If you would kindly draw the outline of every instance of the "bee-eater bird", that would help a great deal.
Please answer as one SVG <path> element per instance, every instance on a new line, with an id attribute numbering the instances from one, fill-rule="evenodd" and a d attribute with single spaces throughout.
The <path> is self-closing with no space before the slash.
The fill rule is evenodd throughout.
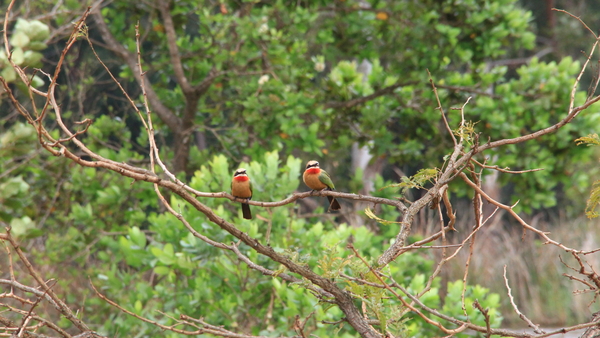
<path id="1" fill-rule="evenodd" d="M 250 200 L 252 196 L 252 184 L 249 178 L 246 173 L 246 169 L 240 168 L 235 171 L 231 184 L 231 193 L 234 197 L 243 198 Z M 241 202 L 243 217 L 245 219 L 252 219 L 252 216 L 249 204 Z"/>
<path id="2" fill-rule="evenodd" d="M 319 162 L 315 161 L 309 161 L 306 166 L 306 170 L 303 174 L 303 180 L 306 185 L 313 190 L 335 190 L 335 187 L 328 173 L 319 167 Z M 340 210 L 341 208 L 338 202 L 335 198 L 331 196 L 327 196 L 329 201 L 331 210 Z"/>

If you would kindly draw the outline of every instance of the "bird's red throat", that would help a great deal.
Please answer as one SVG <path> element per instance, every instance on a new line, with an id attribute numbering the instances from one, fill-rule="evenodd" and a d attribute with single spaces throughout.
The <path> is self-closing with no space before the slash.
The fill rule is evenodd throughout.
<path id="1" fill-rule="evenodd" d="M 310 169 L 306 169 L 306 173 L 309 174 L 320 174 L 320 168 L 308 168 Z"/>
<path id="2" fill-rule="evenodd" d="M 247 176 L 238 176 L 234 177 L 234 180 L 238 182 L 244 182 L 249 180 L 249 177 Z"/>

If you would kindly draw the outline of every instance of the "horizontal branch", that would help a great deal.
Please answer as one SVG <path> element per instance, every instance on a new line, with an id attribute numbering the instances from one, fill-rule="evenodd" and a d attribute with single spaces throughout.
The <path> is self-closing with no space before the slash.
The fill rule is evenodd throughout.
<path id="1" fill-rule="evenodd" d="M 543 168 L 539 168 L 523 170 L 512 170 L 508 167 L 501 168 L 497 165 L 488 165 L 481 163 L 474 159 L 471 159 L 472 162 L 485 169 L 497 170 L 498 171 L 503 173 L 516 174 L 521 174 L 525 173 L 541 171 L 545 169 Z"/>
<path id="2" fill-rule="evenodd" d="M 53 307 L 60 311 L 60 307 L 47 293 L 42 291 L 37 288 L 35 288 L 22 284 L 15 280 L 0 279 L 0 285 L 10 286 L 11 287 L 22 291 L 26 293 L 31 293 L 37 297 L 46 299 Z M 8 296 L 6 293 L 2 293 L 0 299 Z"/>
<path id="3" fill-rule="evenodd" d="M 63 147 L 62 155 L 80 165 L 87 167 L 104 168 L 139 181 L 146 181 L 165 188 L 178 195 L 193 207 L 202 213 L 212 222 L 261 254 L 268 257 L 272 260 L 283 265 L 290 271 L 300 275 L 327 292 L 334 296 L 334 301 L 351 321 L 355 329 L 366 337 L 376 337 L 375 333 L 369 326 L 353 303 L 353 299 L 351 295 L 337 286 L 335 282 L 316 273 L 308 267 L 296 263 L 277 252 L 271 246 L 261 244 L 258 240 L 241 231 L 232 223 L 219 216 L 210 208 L 199 201 L 180 184 L 167 180 L 162 179 L 152 174 L 142 173 L 125 168 L 114 162 L 102 161 L 86 161 Z M 325 196 L 337 192 L 314 192 Z M 297 194 L 304 197 L 309 197 L 311 192 Z M 360 195 L 346 194 L 351 197 Z M 223 193 L 223 197 L 229 194 Z"/>
<path id="4" fill-rule="evenodd" d="M 191 190 L 192 193 L 198 197 L 221 198 L 225 198 L 235 202 L 242 202 L 261 207 L 277 207 L 289 204 L 297 200 L 315 196 L 322 197 L 330 196 L 343 199 L 368 202 L 375 204 L 383 204 L 397 207 L 401 212 L 405 212 L 407 208 L 402 202 L 383 198 L 366 195 L 340 192 L 336 191 L 328 191 L 324 190 L 320 191 L 295 192 L 290 196 L 280 201 L 270 202 L 254 201 L 236 197 L 226 192 L 212 193 L 203 193 L 186 186 L 186 190 Z"/>

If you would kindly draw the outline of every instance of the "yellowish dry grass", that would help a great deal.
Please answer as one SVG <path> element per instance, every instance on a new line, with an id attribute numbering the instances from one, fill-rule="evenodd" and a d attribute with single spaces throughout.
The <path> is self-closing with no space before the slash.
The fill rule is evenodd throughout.
<path id="1" fill-rule="evenodd" d="M 502 313 L 505 319 L 505 324 L 521 327 L 526 324 L 516 315 L 509 301 L 503 275 L 503 266 L 507 265 L 507 275 L 514 299 L 520 311 L 535 323 L 546 326 L 560 326 L 589 320 L 592 313 L 600 309 L 600 301 L 594 302 L 594 292 L 581 292 L 586 286 L 563 275 L 565 273 L 586 279 L 575 271 L 571 270 L 561 263 L 560 258 L 572 266 L 577 268 L 576 260 L 570 254 L 553 245 L 546 245 L 530 232 L 524 234 L 521 225 L 500 215 L 478 232 L 474 249 L 469 268 L 468 283 L 481 285 L 501 295 L 502 299 Z M 532 225 L 542 230 L 551 232 L 551 237 L 568 247 L 589 250 L 600 248 L 600 220 L 589 220 L 583 217 L 570 221 L 555 219 L 543 220 L 542 215 L 525 219 Z M 469 252 L 465 246 L 456 258 L 443 269 L 442 276 L 444 282 L 463 278 L 466 262 Z M 472 219 L 458 217 L 457 226 L 458 231 L 448 235 L 449 244 L 459 244 L 469 233 L 474 223 Z M 600 252 L 582 257 L 592 267 L 600 273 Z M 440 226 L 430 222 L 426 225 L 414 227 L 423 234 Z M 441 250 L 436 250 L 435 257 L 441 257 Z M 433 214 L 422 218 L 433 219 Z"/>

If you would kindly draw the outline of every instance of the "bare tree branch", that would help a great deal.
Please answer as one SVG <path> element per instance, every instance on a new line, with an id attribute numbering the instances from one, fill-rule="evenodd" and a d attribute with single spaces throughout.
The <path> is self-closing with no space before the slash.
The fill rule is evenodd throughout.
<path id="1" fill-rule="evenodd" d="M 126 63 L 129 68 L 133 70 L 137 69 L 137 60 L 135 54 L 125 49 L 125 47 L 118 41 L 115 38 L 110 31 L 99 8 L 92 12 L 91 16 L 97 28 L 108 48 L 122 58 Z M 154 110 L 163 122 L 172 130 L 179 130 L 181 122 L 177 116 L 168 108 L 162 104 L 162 102 L 158 97 L 157 93 L 153 90 L 151 85 L 148 80 L 143 77 L 137 72 L 133 71 L 134 75 L 141 87 L 142 82 L 146 88 L 149 101 Z"/>
<path id="2" fill-rule="evenodd" d="M 97 289 L 90 280 L 90 284 L 97 296 L 112 306 L 127 314 L 144 322 L 149 323 L 162 329 L 185 335 L 193 335 L 210 334 L 223 337 L 236 338 L 268 338 L 265 336 L 255 336 L 235 333 L 218 326 L 211 325 L 205 322 L 201 319 L 197 320 L 185 315 L 181 315 L 181 321 L 176 321 L 176 323 L 172 325 L 164 325 L 156 321 L 146 318 L 126 309 L 117 303 L 111 300 L 97 290 Z M 182 324 L 196 327 L 198 330 L 192 331 L 176 328 Z M 194 325 L 186 320 L 194 321 L 201 326 Z"/>
<path id="3" fill-rule="evenodd" d="M 446 263 L 456 258 L 461 250 L 469 248 L 463 277 L 462 306 L 466 316 L 465 294 L 470 262 L 473 256 L 476 236 L 496 211 L 502 209 L 519 222 L 524 229 L 531 231 L 551 244 L 571 253 L 580 265 L 579 272 L 592 282 L 577 278 L 592 290 L 600 287 L 600 278 L 593 268 L 589 272 L 579 255 L 595 252 L 570 248 L 550 238 L 548 234 L 525 222 L 514 210 L 514 206 L 505 205 L 491 198 L 481 187 L 480 173 L 476 172 L 474 163 L 483 169 L 492 169 L 507 173 L 522 173 L 483 164 L 474 160 L 473 156 L 491 148 L 527 141 L 552 132 L 567 124 L 582 111 L 600 100 L 600 96 L 590 97 L 582 106 L 574 107 L 575 90 L 599 40 L 597 40 L 572 89 L 570 107 L 566 117 L 554 125 L 520 137 L 495 141 L 480 146 L 477 134 L 471 138 L 455 132 L 444 114 L 435 84 L 431 81 L 445 127 L 452 137 L 453 148 L 432 187 L 417 201 L 394 200 L 334 191 L 294 193 L 283 201 L 270 202 L 250 201 L 249 204 L 264 207 L 278 207 L 312 196 L 331 196 L 394 206 L 402 212 L 401 227 L 395 241 L 377 260 L 377 266 L 370 265 L 352 245 L 347 246 L 377 279 L 378 283 L 342 273 L 333 278 L 328 278 L 312 269 L 278 252 L 268 244 L 264 243 L 242 231 L 233 223 L 223 218 L 197 198 L 224 198 L 234 201 L 243 201 L 225 192 L 212 193 L 197 191 L 178 180 L 161 159 L 154 133 L 151 107 L 164 122 L 183 140 L 189 134 L 198 99 L 209 87 L 213 80 L 225 73 L 212 70 L 200 84 L 192 86 L 185 74 L 176 41 L 177 35 L 166 0 L 158 3 L 165 25 L 170 57 L 177 80 L 186 97 L 184 117 L 180 118 L 160 103 L 143 70 L 139 27 L 136 27 L 137 54 L 120 45 L 109 30 L 99 10 L 95 9 L 91 14 L 108 47 L 123 58 L 134 73 L 143 93 L 145 115 L 137 109 L 133 100 L 121 89 L 143 122 L 149 137 L 150 170 L 106 159 L 88 149 L 78 137 L 85 133 L 90 121 L 82 131 L 74 132 L 63 122 L 61 108 L 55 98 L 55 89 L 65 56 L 75 41 L 87 33 L 84 23 L 89 11 L 76 24 L 53 74 L 48 76 L 50 84 L 46 92 L 30 87 L 31 78 L 11 60 L 6 30 L 13 0 L 5 17 L 4 27 L 5 49 L 22 82 L 29 86 L 30 101 L 36 96 L 44 97 L 45 103 L 41 111 L 33 104 L 30 112 L 20 104 L 4 80 L 0 79 L 17 110 L 37 130 L 39 143 L 52 154 L 63 157 L 81 166 L 107 169 L 132 179 L 151 183 L 159 200 L 195 237 L 216 248 L 233 252 L 237 258 L 253 270 L 288 282 L 302 284 L 321 301 L 336 304 L 346 317 L 341 320 L 347 322 L 363 337 L 378 338 L 388 334 L 383 326 L 379 331 L 371 325 L 385 325 L 370 318 L 365 299 L 346 290 L 340 281 L 351 280 L 384 289 L 405 305 L 404 313 L 412 311 L 427 323 L 450 335 L 469 329 L 486 334 L 519 337 L 542 337 L 597 325 L 595 321 L 546 333 L 537 329 L 535 335 L 491 328 L 489 312 L 478 303 L 473 304 L 485 317 L 485 327 L 447 315 L 426 306 L 420 299 L 428 291 Z M 37 315 L 34 310 L 41 301 L 46 301 L 82 331 L 77 337 L 97 336 L 55 293 L 27 259 L 8 229 L 0 238 L 9 243 L 41 289 L 30 287 L 16 281 L 12 268 L 12 258 L 9 252 L 11 279 L 0 279 L 0 285 L 10 286 L 11 291 L 1 294 L 0 298 L 22 299 L 27 309 L 9 308 L 22 316 L 21 324 L 11 325 L 15 334 L 23 336 L 38 325 L 30 322 L 36 321 L 53 329 L 65 338 L 73 336 Z M 403 253 L 417 248 L 442 249 L 442 256 L 422 291 L 413 295 L 391 277 L 381 273 L 383 268 Z M 475 224 L 461 244 L 447 244 L 446 232 L 454 229 L 455 215 L 448 196 L 448 184 L 458 177 L 475 193 L 473 201 Z M 257 337 L 234 332 L 183 314 L 169 326 L 136 314 L 102 294 L 91 284 L 98 296 L 112 306 L 129 315 L 165 330 L 187 335 L 211 334 L 224 337 L 247 338 Z M 171 206 L 160 189 L 165 189 L 181 198 L 190 206 L 201 212 L 210 221 L 237 239 L 235 243 L 226 244 L 212 239 L 196 230 L 185 217 Z M 450 220 L 447 226 L 442 214 L 441 203 L 437 203 L 439 219 L 439 230 L 420 241 L 407 245 L 414 217 L 435 199 L 443 200 Z M 324 103 L 325 108 L 350 108 L 394 91 L 412 82 L 394 84 L 370 95 L 345 102 Z M 258 253 L 283 266 L 281 270 L 275 271 L 255 263 L 239 249 L 242 243 Z M 53 137 L 42 121 L 53 115 L 64 138 Z M 301 337 L 308 337 L 305 326 L 312 313 L 303 321 L 296 317 L 294 328 Z M 497 207 L 493 214 L 484 220 L 482 210 L 483 198 Z M 469 100 L 462 104 L 459 130 L 466 126 L 464 110 Z M 36 296 L 35 300 L 15 295 L 14 289 Z M 504 267 L 504 276 L 510 299 L 515 311 L 520 314 L 512 298 Z M 441 238 L 441 245 L 424 246 Z M 471 179 L 464 173 L 472 173 Z"/>
<path id="4" fill-rule="evenodd" d="M 503 276 L 507 290 L 507 293 L 509 297 L 511 305 L 513 306 L 514 311 L 518 314 L 521 319 L 525 321 L 528 325 L 530 327 L 534 330 L 535 333 L 540 334 L 544 334 L 545 332 L 539 328 L 539 326 L 535 324 L 528 318 L 523 314 L 520 312 L 517 306 L 514 301 L 508 281 L 508 279 L 506 275 L 507 267 L 508 266 L 504 265 L 503 272 Z"/>

